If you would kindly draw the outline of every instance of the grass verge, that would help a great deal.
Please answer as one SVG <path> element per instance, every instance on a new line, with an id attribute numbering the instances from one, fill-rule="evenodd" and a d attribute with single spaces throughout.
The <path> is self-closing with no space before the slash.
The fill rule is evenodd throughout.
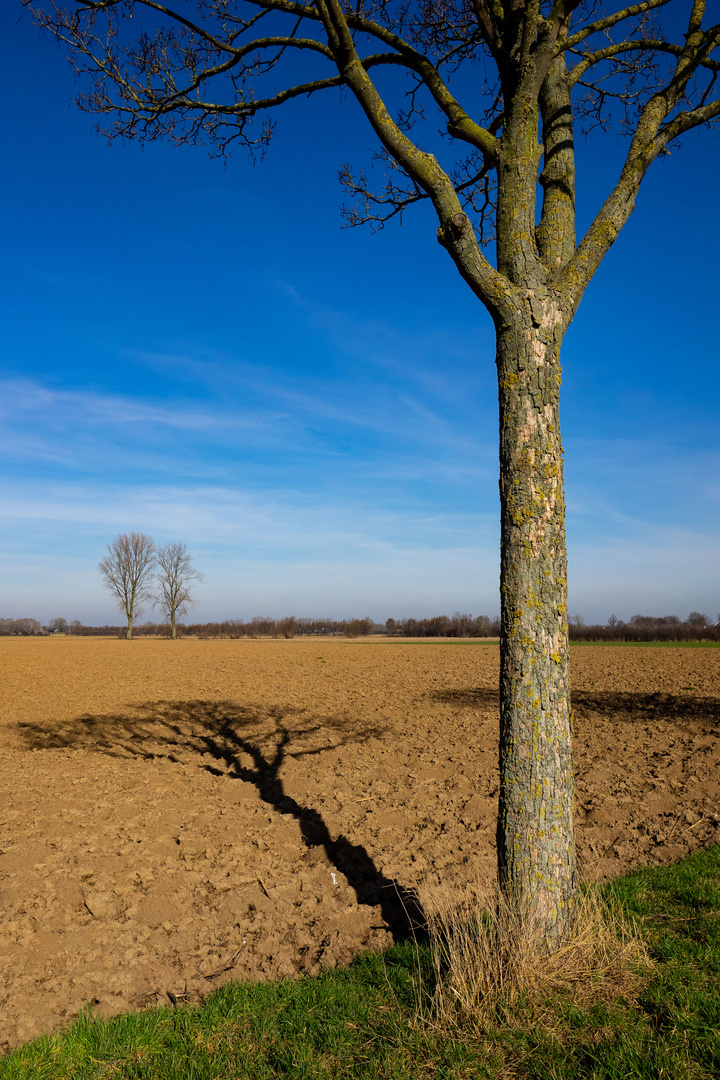
<path id="1" fill-rule="evenodd" d="M 628 1079 L 707 1080 L 720 1076 L 720 847 L 715 847 L 670 867 L 646 869 L 602 887 L 601 895 L 611 907 L 636 921 L 653 964 L 641 978 L 631 979 L 611 965 L 603 975 L 551 980 L 541 994 L 516 992 L 480 1024 L 418 1007 L 420 1001 L 436 1000 L 444 966 L 436 967 L 429 944 L 403 944 L 383 955 L 363 955 L 348 969 L 297 982 L 228 985 L 201 1006 L 154 1010 L 102 1021 L 87 1013 L 59 1035 L 34 1041 L 0 1060 L 0 1080 L 171 1080 L 212 1080 L 289 1078 L 490 1078 L 622 1080 Z"/>
<path id="2" fill-rule="evenodd" d="M 700 648 L 715 649 L 720 648 L 720 641 L 695 640 L 685 641 L 632 641 L 614 640 L 610 641 L 577 639 L 570 641 L 570 647 L 612 647 L 635 648 Z"/>

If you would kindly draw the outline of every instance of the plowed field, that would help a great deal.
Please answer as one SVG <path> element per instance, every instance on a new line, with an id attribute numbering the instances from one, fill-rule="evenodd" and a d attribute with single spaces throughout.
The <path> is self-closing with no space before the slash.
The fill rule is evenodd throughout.
<path id="1" fill-rule="evenodd" d="M 7 1047 L 70 1020 L 87 1001 L 106 1015 L 158 1001 L 196 1000 L 230 978 L 290 976 L 348 962 L 362 948 L 388 946 L 413 914 L 413 888 L 423 881 L 442 886 L 493 873 L 497 775 L 498 647 L 490 642 L 297 640 L 179 641 L 50 638 L 0 640 L 0 766 L 0 1046 Z M 720 838 L 720 649 L 579 647 L 572 649 L 577 787 L 577 835 L 581 872 L 586 876 L 611 876 L 647 862 L 667 862 Z"/>

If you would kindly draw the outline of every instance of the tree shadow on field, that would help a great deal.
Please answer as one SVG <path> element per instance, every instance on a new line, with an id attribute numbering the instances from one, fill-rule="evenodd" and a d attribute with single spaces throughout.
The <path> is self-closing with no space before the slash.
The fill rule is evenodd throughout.
<path id="1" fill-rule="evenodd" d="M 709 734 L 720 735 L 720 698 L 682 696 L 659 692 L 650 694 L 626 692 L 613 692 L 572 690 L 572 705 L 578 719 L 600 719 L 604 716 L 617 720 L 631 722 L 664 720 L 675 724 L 683 730 L 689 730 L 697 734 Z M 478 688 L 460 688 L 455 690 L 438 691 L 432 695 L 435 700 L 461 707 L 499 709 L 499 693 L 498 689 Z"/>
<path id="2" fill-rule="evenodd" d="M 475 708 L 499 708 L 499 690 L 487 688 L 456 688 L 458 689 L 436 691 L 430 696 L 435 700 L 448 704 L 452 704 L 460 707 Z"/>
<path id="3" fill-rule="evenodd" d="M 574 691 L 572 695 L 573 707 L 580 718 L 596 718 L 598 714 L 612 714 L 613 719 L 629 722 L 642 722 L 665 721 L 672 723 L 684 731 L 691 731 L 697 734 L 720 734 L 720 699 L 716 698 L 680 695 L 658 692 L 650 694 L 619 692 Z"/>
<path id="4" fill-rule="evenodd" d="M 19 726 L 28 749 L 86 749 L 117 758 L 164 760 L 202 768 L 214 776 L 233 778 L 254 785 L 261 799 L 278 813 L 296 819 L 306 848 L 322 847 L 333 866 L 345 876 L 361 905 L 380 906 L 383 919 L 397 940 L 419 935 L 426 922 L 416 893 L 381 873 L 363 845 L 354 844 L 341 834 L 335 840 L 318 810 L 305 806 L 286 793 L 279 771 L 287 759 L 319 755 L 351 743 L 361 743 L 381 733 L 381 729 L 358 721 L 312 716 L 288 705 L 262 710 L 231 701 L 154 701 L 134 708 L 137 715 L 121 714 L 83 715 L 71 721 L 22 722 Z"/>

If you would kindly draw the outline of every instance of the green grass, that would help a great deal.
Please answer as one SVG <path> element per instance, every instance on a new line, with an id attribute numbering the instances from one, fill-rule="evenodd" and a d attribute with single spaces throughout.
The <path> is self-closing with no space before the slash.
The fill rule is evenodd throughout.
<path id="1" fill-rule="evenodd" d="M 584 640 L 570 640 L 570 647 L 581 646 L 646 648 L 650 647 L 661 648 L 720 648 L 720 641 L 606 641 Z"/>
<path id="2" fill-rule="evenodd" d="M 438 1031 L 419 1014 L 419 983 L 431 990 L 432 966 L 425 946 L 401 945 L 383 955 L 364 955 L 347 969 L 296 982 L 229 985 L 201 1006 L 154 1010 L 103 1021 L 85 1013 L 72 1027 L 54 1037 L 34 1041 L 0 1061 L 0 1080 L 92 1080 L 115 1077 L 125 1080 L 207 1080 L 304 1078 L 490 1078 L 518 1077 L 541 1080 L 628 1080 L 708 1080 L 720 1076 L 720 848 L 715 847 L 668 868 L 649 868 L 604 887 L 604 893 L 637 917 L 656 965 L 630 999 L 619 997 L 583 1005 L 567 993 L 533 1006 L 521 1003 L 484 1037 L 463 1033 L 463 1027 Z"/>
<path id="3" fill-rule="evenodd" d="M 720 648 L 720 641 L 655 641 L 589 640 L 579 639 L 570 641 L 570 647 L 591 647 L 668 648 Z M 382 643 L 408 645 L 419 644 L 446 644 L 469 645 L 484 644 L 498 646 L 499 638 L 460 638 L 438 637 L 414 637 L 410 638 L 396 637 L 381 638 L 377 636 L 370 639 L 360 637 L 346 639 L 347 643 L 358 644 L 378 644 Z"/>
<path id="4" fill-rule="evenodd" d="M 377 635 L 373 637 L 367 637 L 347 638 L 346 641 L 356 644 L 391 644 L 414 645 L 438 643 L 436 644 L 479 644 L 498 645 L 500 639 L 496 637 L 453 637 L 431 636 L 414 636 L 410 637 Z"/>

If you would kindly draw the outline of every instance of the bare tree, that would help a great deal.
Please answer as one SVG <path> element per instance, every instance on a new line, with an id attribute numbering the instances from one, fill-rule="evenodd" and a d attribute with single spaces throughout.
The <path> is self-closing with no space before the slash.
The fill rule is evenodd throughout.
<path id="1" fill-rule="evenodd" d="M 39 621 L 31 618 L 23 618 L 16 620 L 5 618 L 0 618 L 0 634 L 7 635 L 12 635 L 33 636 L 43 633 L 43 629 Z"/>
<path id="2" fill-rule="evenodd" d="M 270 113 L 289 100 L 343 89 L 355 100 L 378 140 L 385 187 L 374 190 L 365 171 L 344 166 L 340 176 L 355 201 L 346 212 L 347 223 L 380 227 L 418 201 L 430 202 L 437 218 L 437 236 L 466 284 L 491 315 L 495 326 L 500 419 L 501 556 L 500 791 L 497 835 L 499 880 L 510 900 L 532 909 L 553 949 L 573 922 L 577 881 L 574 841 L 563 458 L 559 420 L 560 348 L 587 286 L 627 221 L 647 169 L 684 133 L 719 118 L 720 24 L 706 25 L 706 0 L 643 0 L 629 4 L 583 0 L 196 0 L 174 8 L 156 0 L 23 0 L 39 21 L 69 47 L 75 70 L 91 84 L 80 106 L 110 119 L 100 128 L 112 137 L 194 142 L 207 139 L 214 153 L 225 155 L 235 146 L 263 152 L 274 132 Z M 574 139 L 578 122 L 585 132 L 615 124 L 629 135 L 620 175 L 582 238 L 576 236 Z M 670 38 L 657 18 L 665 10 L 675 25 Z M 494 265 L 483 246 L 495 239 Z M 380 84 L 375 77 L 390 68 L 393 75 Z"/>
<path id="3" fill-rule="evenodd" d="M 185 543 L 171 542 L 156 550 L 157 565 L 156 584 L 153 606 L 159 606 L 170 626 L 172 640 L 176 639 L 177 635 L 176 623 L 177 617 L 187 613 L 190 608 L 198 602 L 191 597 L 191 590 L 194 583 L 203 580 L 201 573 L 194 569 Z"/>
<path id="4" fill-rule="evenodd" d="M 128 534 L 120 534 L 108 546 L 108 554 L 98 565 L 106 585 L 115 596 L 119 606 L 125 613 L 127 620 L 127 639 L 131 640 L 134 619 L 140 614 L 142 604 L 152 599 L 151 581 L 156 559 L 155 544 L 151 537 L 139 532 L 132 532 Z"/>

